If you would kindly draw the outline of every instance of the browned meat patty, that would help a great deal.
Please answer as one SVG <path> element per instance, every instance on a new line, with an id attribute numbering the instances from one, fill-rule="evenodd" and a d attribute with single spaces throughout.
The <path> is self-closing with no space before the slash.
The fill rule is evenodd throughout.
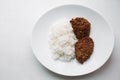
<path id="1" fill-rule="evenodd" d="M 77 39 L 82 39 L 84 37 L 89 36 L 90 32 L 90 24 L 86 19 L 77 17 L 77 18 L 70 20 L 71 26 L 72 24 L 73 31 L 76 36 Z"/>
<path id="2" fill-rule="evenodd" d="M 83 61 L 86 61 L 91 55 L 93 51 L 94 45 L 94 44 L 93 40 L 89 37 L 85 37 L 79 40 L 78 41 L 77 43 L 76 41 L 75 48 L 75 55 L 77 60 L 82 64 L 85 62 Z"/>

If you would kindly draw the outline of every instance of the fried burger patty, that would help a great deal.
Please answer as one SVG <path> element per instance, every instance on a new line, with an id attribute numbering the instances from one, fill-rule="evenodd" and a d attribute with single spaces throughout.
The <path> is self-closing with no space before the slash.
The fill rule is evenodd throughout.
<path id="1" fill-rule="evenodd" d="M 76 36 L 77 39 L 82 39 L 84 37 L 89 36 L 90 32 L 90 24 L 86 19 L 77 17 L 77 18 L 70 20 L 71 26 L 72 24 L 73 31 Z"/>
<path id="2" fill-rule="evenodd" d="M 75 56 L 78 61 L 82 64 L 85 62 L 83 61 L 86 61 L 91 55 L 93 51 L 94 45 L 94 44 L 93 40 L 89 37 L 85 37 L 83 38 L 79 40 L 77 40 L 79 41 L 75 43 Z"/>

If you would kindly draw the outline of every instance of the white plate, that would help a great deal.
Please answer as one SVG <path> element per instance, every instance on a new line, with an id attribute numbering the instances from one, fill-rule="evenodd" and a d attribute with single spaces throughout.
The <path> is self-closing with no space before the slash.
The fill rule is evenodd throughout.
<path id="1" fill-rule="evenodd" d="M 35 55 L 38 60 L 43 66 L 52 71 L 59 74 L 67 76 L 78 76 L 87 74 L 92 72 L 98 69 L 99 68 L 107 61 L 110 56 L 111 55 L 114 44 L 114 37 L 112 32 L 111 29 L 108 24 L 102 16 L 96 12 L 88 8 L 78 5 L 63 5 L 65 6 L 60 6 L 52 9 L 50 10 L 40 17 L 35 26 L 32 35 L 32 48 Z M 77 17 L 83 17 L 89 20 L 91 24 L 91 31 L 90 36 L 93 38 L 95 46 L 94 49 L 94 51 L 89 60 L 88 60 L 83 64 L 78 63 L 75 59 L 73 61 L 69 62 L 62 62 L 58 60 L 53 60 L 52 56 L 51 58 L 52 53 L 50 53 L 50 51 L 48 47 L 48 39 L 49 29 L 55 22 L 60 20 L 63 19 L 69 19 L 74 18 Z"/>

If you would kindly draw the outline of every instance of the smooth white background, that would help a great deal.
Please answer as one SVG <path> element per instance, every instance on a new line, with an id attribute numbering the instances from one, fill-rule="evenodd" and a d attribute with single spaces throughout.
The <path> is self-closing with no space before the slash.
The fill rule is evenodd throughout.
<path id="1" fill-rule="evenodd" d="M 119 80 L 120 78 L 120 30 L 120 0 L 0 0 L 0 80 Z M 78 4 L 91 8 L 95 10 L 104 16 L 109 23 L 113 29 L 115 37 L 115 44 L 114 49 L 110 58 L 105 65 L 98 70 L 90 74 L 82 76 L 76 77 L 67 77 L 58 75 L 48 70 L 41 65 L 34 56 L 31 47 L 30 43 L 32 30 L 36 21 L 39 19 L 40 15 L 44 13 L 47 10 L 54 7 L 55 6 L 62 5 L 64 4 Z"/>

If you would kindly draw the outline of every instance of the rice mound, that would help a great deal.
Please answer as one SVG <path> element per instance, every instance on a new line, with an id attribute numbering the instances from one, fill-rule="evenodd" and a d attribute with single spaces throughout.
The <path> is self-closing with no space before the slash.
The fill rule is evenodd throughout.
<path id="1" fill-rule="evenodd" d="M 73 34 L 73 30 L 70 23 L 66 21 L 59 21 L 59 23 L 54 24 L 51 29 L 50 31 L 49 40 L 49 47 L 51 51 L 53 54 L 53 58 L 56 59 L 63 61 L 70 61 L 75 58 L 75 50 L 74 46 L 77 41 L 78 41 L 74 33 Z"/>

